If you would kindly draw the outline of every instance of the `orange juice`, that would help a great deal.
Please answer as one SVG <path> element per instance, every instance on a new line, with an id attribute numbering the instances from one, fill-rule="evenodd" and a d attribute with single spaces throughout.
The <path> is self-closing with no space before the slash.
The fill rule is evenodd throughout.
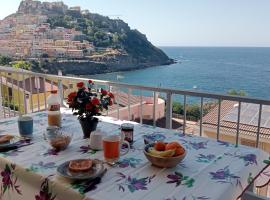
<path id="1" fill-rule="evenodd" d="M 48 125 L 51 126 L 56 126 L 61 127 L 61 115 L 60 111 L 59 113 L 52 114 L 51 112 L 49 113 L 48 114 Z"/>
<path id="2" fill-rule="evenodd" d="M 108 138 L 104 138 L 103 143 L 103 147 L 105 160 L 110 161 L 117 161 L 119 159 L 120 155 L 120 138 L 116 137 L 106 137 Z"/>
<path id="3" fill-rule="evenodd" d="M 115 162 L 117 162 L 120 157 L 121 156 L 125 155 L 129 152 L 130 148 L 130 146 L 128 142 L 126 141 L 121 141 L 121 137 L 118 135 L 112 135 L 103 138 L 103 143 L 104 157 L 106 161 L 110 163 L 115 164 Z M 127 148 L 125 152 L 120 152 L 120 147 L 121 149 L 122 144 L 126 144 L 128 148 Z"/>

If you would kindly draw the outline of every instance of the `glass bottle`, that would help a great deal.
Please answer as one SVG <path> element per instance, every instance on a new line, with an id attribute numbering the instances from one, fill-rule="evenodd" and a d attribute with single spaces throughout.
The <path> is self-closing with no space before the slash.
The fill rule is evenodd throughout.
<path id="1" fill-rule="evenodd" d="M 51 94 L 49 95 L 47 99 L 48 109 L 48 126 L 54 126 L 61 127 L 61 117 L 60 106 L 61 100 L 58 94 L 57 95 L 57 90 L 51 91 Z"/>

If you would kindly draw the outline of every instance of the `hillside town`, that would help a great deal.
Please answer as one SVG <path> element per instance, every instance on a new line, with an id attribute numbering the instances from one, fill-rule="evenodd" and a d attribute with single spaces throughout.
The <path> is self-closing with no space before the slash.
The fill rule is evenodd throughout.
<path id="1" fill-rule="evenodd" d="M 48 16 L 41 14 L 28 14 L 20 13 L 15 15 L 11 15 L 0 21 L 0 55 L 21 58 L 38 58 L 42 57 L 63 58 L 73 58 L 78 59 L 90 56 L 95 49 L 94 45 L 92 43 L 85 40 L 85 35 L 81 31 L 60 27 L 51 28 L 50 24 L 47 22 Z M 42 4 L 51 8 L 64 8 L 61 2 L 57 2 L 51 3 L 45 2 Z M 71 7 L 70 10 L 72 11 L 82 12 L 80 7 Z M 29 0 L 24 1 L 32 3 L 36 1 Z"/>

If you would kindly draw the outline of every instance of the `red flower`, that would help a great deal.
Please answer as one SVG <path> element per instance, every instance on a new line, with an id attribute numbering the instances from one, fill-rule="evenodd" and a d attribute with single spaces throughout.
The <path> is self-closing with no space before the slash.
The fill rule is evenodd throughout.
<path id="1" fill-rule="evenodd" d="M 114 98 L 114 95 L 110 92 L 109 91 L 108 95 L 110 98 Z"/>
<path id="2" fill-rule="evenodd" d="M 92 80 L 88 80 L 88 83 L 91 84 L 94 82 Z"/>
<path id="3" fill-rule="evenodd" d="M 97 104 L 101 104 L 100 103 L 99 99 L 95 97 L 96 98 L 91 99 L 93 100 L 91 101 L 94 106 L 99 105 Z"/>
<path id="4" fill-rule="evenodd" d="M 77 96 L 77 92 L 73 92 L 69 94 L 68 97 L 68 102 L 72 102 L 75 97 Z"/>
<path id="5" fill-rule="evenodd" d="M 99 113 L 99 109 L 97 107 L 95 110 L 96 113 Z"/>
<path id="6" fill-rule="evenodd" d="M 112 106 L 113 104 L 113 102 L 110 98 L 109 103 L 109 105 Z"/>
<path id="7" fill-rule="evenodd" d="M 77 86 L 78 88 L 82 88 L 84 85 L 84 83 L 83 82 L 79 82 L 78 84 L 77 82 Z"/>
<path id="8" fill-rule="evenodd" d="M 85 110 L 90 110 L 94 107 L 93 106 L 91 103 L 87 103 L 85 108 L 87 109 Z"/>
<path id="9" fill-rule="evenodd" d="M 105 96 L 109 93 L 105 90 L 101 89 L 101 93 L 104 97 Z"/>

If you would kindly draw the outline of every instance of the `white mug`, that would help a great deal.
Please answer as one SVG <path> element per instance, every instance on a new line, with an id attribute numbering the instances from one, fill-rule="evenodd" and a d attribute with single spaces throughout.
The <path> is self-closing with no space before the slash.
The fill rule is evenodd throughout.
<path id="1" fill-rule="evenodd" d="M 89 144 L 91 149 L 96 150 L 102 150 L 103 148 L 103 142 L 102 144 L 103 135 L 101 131 L 99 130 L 95 130 L 97 131 L 92 132 L 90 136 L 90 144 Z"/>

